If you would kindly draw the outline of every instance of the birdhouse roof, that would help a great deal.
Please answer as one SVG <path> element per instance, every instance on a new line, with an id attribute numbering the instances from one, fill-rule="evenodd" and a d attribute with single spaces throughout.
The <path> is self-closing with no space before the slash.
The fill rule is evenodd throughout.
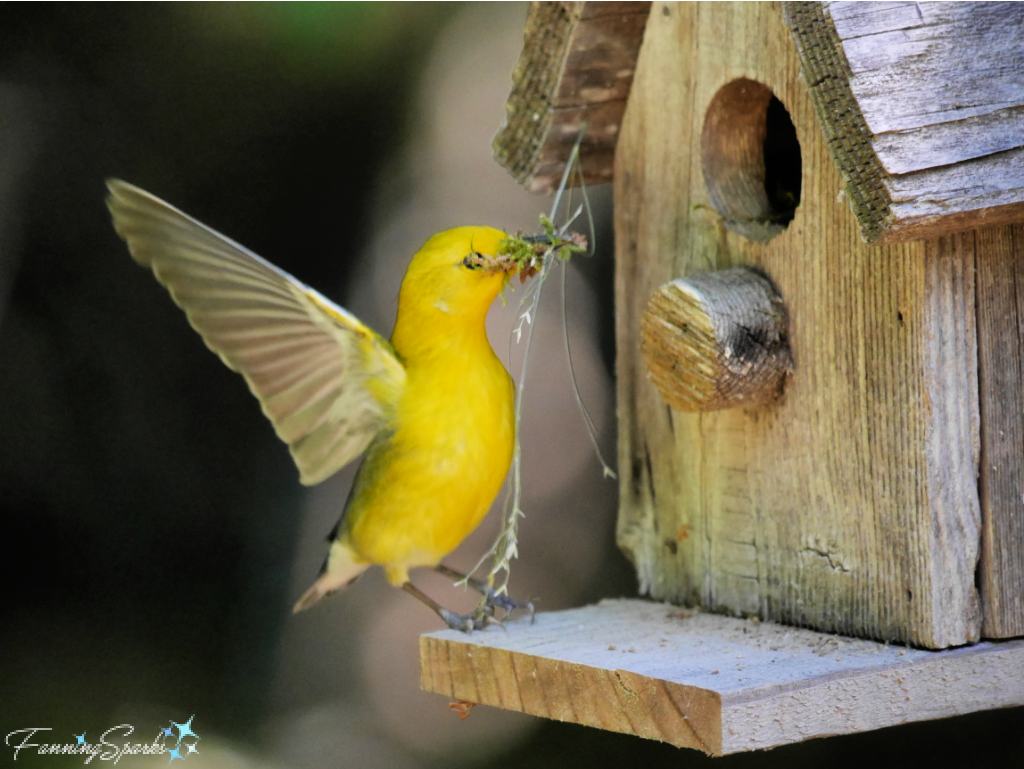
<path id="1" fill-rule="evenodd" d="M 830 153 L 845 182 L 847 197 L 867 242 L 882 242 L 921 238 L 943 232 L 1024 219 L 1024 66 L 1024 3 L 809 2 L 783 4 L 783 14 Z M 531 4 L 522 56 L 515 71 L 506 120 L 495 141 L 495 157 L 523 184 L 534 191 L 551 191 L 560 180 L 569 151 L 583 123 L 589 127 L 580 153 L 588 182 L 611 180 L 615 146 L 651 3 L 540 2 Z"/>

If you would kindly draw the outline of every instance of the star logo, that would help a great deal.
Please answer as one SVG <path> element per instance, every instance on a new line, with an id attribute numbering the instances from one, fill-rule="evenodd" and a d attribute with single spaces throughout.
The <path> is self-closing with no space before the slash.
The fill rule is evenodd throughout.
<path id="1" fill-rule="evenodd" d="M 177 748 L 175 748 L 168 751 L 171 757 L 169 760 L 169 763 L 176 759 L 184 760 L 180 754 Z"/>
<path id="2" fill-rule="evenodd" d="M 169 726 L 161 729 L 164 739 L 173 736 L 173 729 Z"/>
<path id="3" fill-rule="evenodd" d="M 198 740 L 199 736 L 191 730 L 191 724 L 194 718 L 194 713 L 183 725 L 175 722 L 171 722 L 174 727 L 178 730 L 179 734 L 176 745 L 176 749 L 180 745 L 183 738 L 190 736 L 194 737 Z"/>
<path id="4" fill-rule="evenodd" d="M 80 745 L 86 744 L 85 736 L 86 732 L 82 732 L 84 733 L 81 735 L 75 735 L 75 736 L 77 740 L 77 744 Z"/>
<path id="5" fill-rule="evenodd" d="M 196 743 L 187 743 L 188 753 L 190 754 L 194 754 L 198 755 L 198 752 L 196 748 Z"/>

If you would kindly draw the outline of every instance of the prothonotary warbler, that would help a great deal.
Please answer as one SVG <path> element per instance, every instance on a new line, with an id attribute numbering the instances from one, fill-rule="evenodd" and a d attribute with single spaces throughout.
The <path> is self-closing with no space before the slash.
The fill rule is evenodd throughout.
<path id="1" fill-rule="evenodd" d="M 329 551 L 321 575 L 294 606 L 299 612 L 353 581 L 372 564 L 382 566 L 390 583 L 405 589 L 431 607 L 450 627 L 468 631 L 486 626 L 497 607 L 509 612 L 519 606 L 475 579 L 468 582 L 486 596 L 480 610 L 463 616 L 443 608 L 410 582 L 409 569 L 428 566 L 451 576 L 462 577 L 439 563 L 483 520 L 509 469 L 515 438 L 513 382 L 489 344 L 484 327 L 487 311 L 518 263 L 501 256 L 505 232 L 489 227 L 461 227 L 433 235 L 412 259 L 401 286 L 397 319 L 390 343 L 340 307 L 270 263 L 148 193 L 122 181 L 110 179 L 108 203 L 116 229 L 137 262 L 151 268 L 207 344 L 230 368 L 241 373 L 296 462 L 303 485 L 321 482 L 360 454 L 366 452 L 340 520 L 329 538 Z"/>

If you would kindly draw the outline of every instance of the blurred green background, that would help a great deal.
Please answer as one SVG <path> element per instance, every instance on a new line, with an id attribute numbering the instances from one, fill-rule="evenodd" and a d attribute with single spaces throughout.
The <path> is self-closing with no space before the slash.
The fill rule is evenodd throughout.
<path id="1" fill-rule="evenodd" d="M 321 609 L 293 618 L 288 608 L 318 572 L 325 536 L 340 511 L 351 469 L 311 491 L 301 488 L 290 460 L 240 379 L 210 354 L 151 276 L 135 265 L 114 233 L 103 201 L 105 177 L 121 177 L 152 192 L 258 252 L 389 334 L 400 275 L 413 251 L 433 232 L 459 223 L 531 228 L 550 200 L 522 192 L 489 157 L 519 51 L 526 5 L 402 3 L 0 5 L 0 475 L 4 584 L 0 645 L 0 728 L 4 734 L 30 726 L 51 726 L 55 742 L 86 729 L 92 739 L 117 723 L 134 723 L 147 742 L 156 728 L 194 715 L 202 754 L 188 759 L 195 767 L 589 767 L 706 765 L 703 755 L 630 738 L 478 707 L 463 723 L 440 697 L 417 691 L 416 637 L 440 623 L 425 609 L 371 575 Z M 555 302 L 549 302 L 523 432 L 528 519 L 512 585 L 520 595 L 538 595 L 543 610 L 636 592 L 632 570 L 614 546 L 615 487 L 602 478 L 572 401 Z M 716 766 L 858 766 L 871 762 L 964 767 L 1024 764 L 1024 713 L 1018 708 L 716 760 Z M 568 304 L 577 372 L 607 453 L 613 454 L 610 191 L 597 189 L 599 255 L 571 266 Z M 500 351 L 515 316 L 515 302 L 492 313 L 491 338 Z M 493 521 L 451 561 L 467 568 L 489 543 Z M 72 766 L 81 759 L 20 755 L 19 766 Z M 452 603 L 472 601 L 434 580 L 429 586 Z M 156 758 L 139 758 L 121 765 L 152 766 Z"/>

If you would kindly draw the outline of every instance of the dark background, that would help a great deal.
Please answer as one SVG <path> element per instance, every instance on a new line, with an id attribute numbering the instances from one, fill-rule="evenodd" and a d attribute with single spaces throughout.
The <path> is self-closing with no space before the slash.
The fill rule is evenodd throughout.
<path id="1" fill-rule="evenodd" d="M 0 622 L 0 730 L 52 725 L 55 736 L 135 722 L 142 734 L 194 713 L 205 754 L 193 765 L 311 767 L 705 765 L 700 754 L 626 737 L 478 708 L 463 724 L 440 697 L 416 694 L 415 635 L 439 624 L 417 604 L 369 577 L 321 612 L 293 619 L 287 608 L 315 575 L 350 472 L 309 493 L 239 378 L 210 355 L 151 276 L 134 264 L 113 231 L 103 201 L 103 179 L 118 176 L 153 192 L 275 262 L 388 333 L 400 273 L 416 245 L 465 214 L 505 228 L 528 225 L 550 202 L 521 193 L 488 158 L 519 47 L 525 4 L 271 4 L 257 5 L 0 5 L 0 503 L 4 597 Z M 522 592 L 539 595 L 548 610 L 636 592 L 632 571 L 613 545 L 615 488 L 604 484 L 567 396 L 555 306 L 551 348 L 533 402 L 564 419 L 538 418 L 536 432 L 524 435 L 525 483 L 537 490 L 521 556 Z M 1024 763 L 1024 713 L 1017 709 L 810 743 L 715 761 L 718 766 L 852 766 L 872 762 L 955 767 Z M 611 245 L 608 191 L 597 191 L 599 256 L 576 261 L 569 302 L 577 369 L 601 425 L 604 453 L 614 455 L 611 391 Z M 79 759 L 21 756 L 28 765 L 73 765 Z M 500 336 L 514 318 L 514 307 L 495 310 Z M 487 538 L 476 538 L 463 564 L 486 548 Z M 558 462 L 543 453 L 553 442 Z"/>

